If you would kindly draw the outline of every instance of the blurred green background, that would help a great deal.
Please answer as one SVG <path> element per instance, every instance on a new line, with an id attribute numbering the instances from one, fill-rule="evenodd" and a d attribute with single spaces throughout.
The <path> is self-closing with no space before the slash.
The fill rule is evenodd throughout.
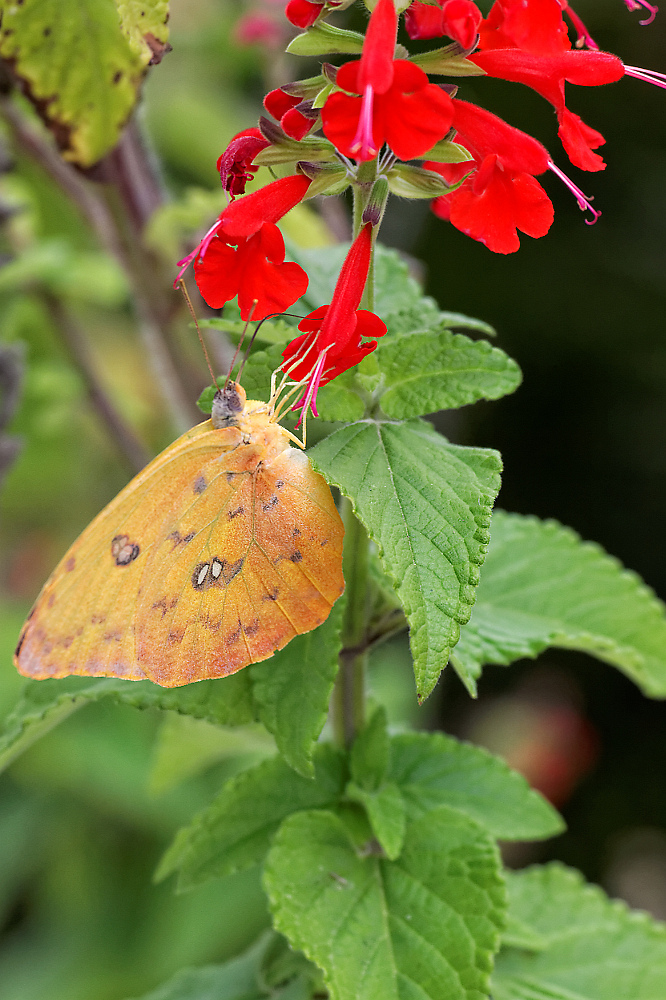
<path id="1" fill-rule="evenodd" d="M 518 255 L 496 256 L 429 214 L 426 203 L 392 201 L 381 237 L 415 259 L 415 269 L 443 307 L 481 317 L 498 328 L 500 345 L 521 363 L 526 383 L 513 397 L 437 417 L 438 426 L 456 442 L 498 447 L 506 460 L 501 506 L 558 519 L 602 544 L 666 596 L 666 564 L 661 536 L 666 514 L 666 184 L 666 94 L 632 79 L 610 87 L 568 90 L 569 106 L 607 137 L 605 173 L 571 173 L 604 214 L 595 227 L 587 227 L 570 194 L 551 176 L 543 181 L 557 209 L 551 234 L 537 242 L 525 237 Z M 222 959 L 241 950 L 267 920 L 257 874 L 251 871 L 176 898 L 169 885 L 152 886 L 152 870 L 175 830 L 211 798 L 223 779 L 270 749 L 254 730 L 237 742 L 205 725 L 99 704 L 75 714 L 21 757 L 0 779 L 0 1000 L 119 1000 L 146 992 L 181 966 Z M 129 469 L 104 432 L 55 328 L 48 295 L 58 296 L 88 336 L 108 388 L 124 415 L 154 451 L 167 444 L 171 434 L 136 330 L 124 275 L 104 254 L 68 202 L 43 173 L 5 141 L 1 147 L 0 348 L 26 364 L 21 399 L 7 432 L 23 444 L 0 493 L 0 712 L 8 712 L 22 686 L 10 660 L 22 620 L 53 564 L 83 527 L 129 478 Z M 489 745 L 522 769 L 562 807 L 571 829 L 555 842 L 514 851 L 511 863 L 561 856 L 616 893 L 666 919 L 666 706 L 649 702 L 620 674 L 585 657 L 553 650 L 538 662 L 486 670 L 475 704 L 448 673 L 424 710 L 416 708 L 405 639 L 378 649 L 370 675 L 374 693 L 388 704 L 393 725 L 438 726 Z M 181 0 L 171 6 L 172 51 L 147 79 L 140 115 L 173 202 L 151 225 L 153 245 L 166 266 L 178 257 L 181 239 L 217 212 L 221 203 L 215 161 L 233 134 L 256 121 L 265 90 L 308 69 L 270 46 L 284 30 L 283 1 Z M 666 70 L 666 14 L 644 28 L 619 0 L 583 0 L 575 7 L 601 45 L 631 64 Z M 551 107 L 527 90 L 487 79 L 466 82 L 461 92 L 538 137 L 565 168 Z M 268 44 L 244 45 L 234 32 L 239 15 L 259 13 L 275 20 Z"/>

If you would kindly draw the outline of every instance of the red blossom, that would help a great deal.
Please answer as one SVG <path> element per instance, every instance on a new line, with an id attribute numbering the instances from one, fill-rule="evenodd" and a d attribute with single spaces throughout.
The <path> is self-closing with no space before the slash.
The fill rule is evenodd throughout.
<path id="1" fill-rule="evenodd" d="M 304 333 L 292 341 L 283 352 L 284 361 L 282 367 L 295 380 L 309 379 L 306 392 L 298 404 L 305 412 L 310 407 L 316 417 L 316 395 L 319 387 L 360 362 L 364 356 L 376 348 L 376 340 L 361 342 L 362 337 L 380 337 L 386 332 L 386 325 L 374 313 L 358 308 L 365 288 L 372 252 L 372 226 L 366 223 L 350 248 L 341 269 L 330 305 L 322 306 L 304 318 L 297 327 Z"/>
<path id="2" fill-rule="evenodd" d="M 196 282 L 205 301 L 213 308 L 220 308 L 237 295 L 242 319 L 261 320 L 271 313 L 282 312 L 304 294 L 308 285 L 307 273 L 296 263 L 284 262 L 285 250 L 283 237 L 276 225 L 266 222 L 248 239 L 228 242 L 218 234 L 212 238 L 203 257 L 196 258 L 194 268 Z"/>
<path id="3" fill-rule="evenodd" d="M 472 49 L 476 42 L 477 35 L 482 18 L 481 12 L 472 0 L 437 0 L 438 6 L 419 2 L 412 3 L 405 13 L 405 27 L 410 38 L 414 40 L 436 38 L 444 35 L 456 41 L 466 50 Z"/>
<path id="4" fill-rule="evenodd" d="M 457 132 L 457 139 L 473 156 L 477 168 L 461 187 L 451 194 L 434 200 L 432 207 L 435 214 L 450 220 L 454 226 L 495 252 L 504 254 L 515 252 L 520 246 L 517 229 L 535 238 L 545 235 L 553 221 L 553 209 L 550 200 L 534 176 L 548 170 L 550 160 L 547 150 L 536 140 L 483 109 L 460 100 L 454 100 L 454 127 Z M 438 172 L 450 183 L 459 181 L 470 168 L 470 163 L 447 165 L 428 162 L 426 168 Z"/>
<path id="5" fill-rule="evenodd" d="M 571 43 L 566 25 L 563 20 L 562 10 L 566 3 L 559 0 L 496 0 L 487 18 L 481 22 L 479 48 L 483 50 L 516 47 L 536 55 L 553 55 L 571 49 Z"/>
<path id="6" fill-rule="evenodd" d="M 224 190 L 228 191 L 232 198 L 245 193 L 246 185 L 259 168 L 251 163 L 253 159 L 259 151 L 270 145 L 257 127 L 245 129 L 232 139 L 224 153 L 220 156 L 217 162 L 217 167 Z"/>
<path id="7" fill-rule="evenodd" d="M 393 81 L 384 93 L 374 93 L 374 99 L 351 95 L 361 93 L 359 61 L 344 64 L 337 73 L 337 84 L 352 94 L 337 92 L 329 97 L 322 111 L 322 124 L 325 135 L 344 155 L 362 160 L 374 158 L 385 141 L 399 159 L 408 160 L 420 156 L 445 136 L 451 126 L 452 110 L 450 97 L 435 84 L 431 84 L 423 70 L 406 60 L 394 60 L 393 65 Z"/>
<path id="8" fill-rule="evenodd" d="M 280 126 L 287 135 L 299 141 L 315 128 L 319 119 L 319 111 L 312 112 L 312 102 L 303 100 L 301 96 L 289 94 L 280 88 L 268 93 L 264 99 L 264 106 L 269 113 L 280 122 Z"/>
<path id="9" fill-rule="evenodd" d="M 564 82 L 585 86 L 596 86 L 618 81 L 625 73 L 625 67 L 619 58 L 609 53 L 594 50 L 588 51 L 571 50 L 548 56 L 538 56 L 513 47 L 474 53 L 469 59 L 491 76 L 528 85 L 555 106 L 560 126 L 558 134 L 572 163 L 583 170 L 594 171 L 606 168 L 603 159 L 591 151 L 606 142 L 601 134 L 590 128 L 565 107 Z"/>
<path id="10" fill-rule="evenodd" d="M 315 3 L 308 0 L 290 0 L 285 9 L 285 14 L 288 20 L 295 26 L 305 30 L 313 24 L 324 10 L 325 3 Z"/>

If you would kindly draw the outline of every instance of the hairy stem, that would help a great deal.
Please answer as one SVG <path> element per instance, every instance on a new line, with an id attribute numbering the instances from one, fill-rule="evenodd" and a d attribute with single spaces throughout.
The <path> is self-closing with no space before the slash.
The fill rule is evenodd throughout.
<path id="1" fill-rule="evenodd" d="M 365 677 L 367 660 L 368 588 L 368 538 L 363 526 L 353 513 L 351 502 L 343 497 L 341 512 L 345 528 L 343 567 L 346 585 L 345 608 L 342 631 L 342 651 L 340 655 L 340 666 L 333 697 L 333 722 L 336 741 L 341 747 L 349 747 L 364 724 L 365 696 Z"/>

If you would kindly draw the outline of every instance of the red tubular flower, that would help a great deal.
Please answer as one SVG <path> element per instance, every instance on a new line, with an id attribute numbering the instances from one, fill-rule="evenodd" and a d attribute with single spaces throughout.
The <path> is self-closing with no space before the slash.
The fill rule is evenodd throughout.
<path id="1" fill-rule="evenodd" d="M 284 261 L 285 249 L 283 237 L 276 225 L 265 222 L 256 233 L 248 238 L 228 242 L 217 234 L 211 239 L 204 257 L 198 257 L 194 266 L 196 282 L 205 301 L 213 308 L 220 308 L 237 295 L 242 320 L 261 320 L 271 313 L 282 312 L 291 306 L 307 290 L 308 276 L 298 264 Z"/>
<path id="2" fill-rule="evenodd" d="M 372 226 L 366 223 L 350 248 L 341 269 L 330 305 L 322 306 L 300 321 L 298 328 L 305 332 L 292 341 L 283 352 L 284 361 L 282 368 L 296 380 L 309 378 L 306 392 L 298 404 L 305 413 L 309 406 L 316 417 L 316 395 L 319 387 L 360 362 L 364 356 L 376 349 L 376 340 L 361 342 L 362 337 L 379 337 L 386 333 L 386 325 L 374 313 L 358 308 L 365 288 L 372 252 Z"/>
<path id="3" fill-rule="evenodd" d="M 224 153 L 218 158 L 217 167 L 224 190 L 228 191 L 232 198 L 244 194 L 246 185 L 257 171 L 258 167 L 251 164 L 253 159 L 259 151 L 270 145 L 257 127 L 245 129 L 232 139 Z"/>
<path id="4" fill-rule="evenodd" d="M 483 50 L 516 47 L 536 55 L 554 55 L 572 48 L 566 25 L 563 19 L 562 10 L 566 3 L 559 0 L 496 0 L 491 9 L 488 18 L 481 21 L 479 47 Z"/>
<path id="5" fill-rule="evenodd" d="M 528 85 L 555 106 L 560 126 L 558 133 L 571 162 L 583 170 L 593 171 L 605 169 L 604 159 L 591 151 L 606 142 L 601 134 L 590 128 L 576 115 L 568 111 L 565 105 L 564 81 L 583 86 L 596 86 L 618 81 L 625 73 L 625 67 L 619 58 L 609 53 L 598 51 L 568 51 L 552 56 L 539 56 L 513 48 L 476 52 L 469 59 L 491 76 Z"/>
<path id="6" fill-rule="evenodd" d="M 548 151 L 536 140 L 483 109 L 460 100 L 454 100 L 454 127 L 457 131 L 457 140 L 470 151 L 478 168 L 461 187 L 451 194 L 435 199 L 432 205 L 435 214 L 450 220 L 455 227 L 485 245 L 494 252 L 506 254 L 520 249 L 517 229 L 537 239 L 546 234 L 553 220 L 553 207 L 547 195 L 533 175 L 547 171 L 550 161 Z M 427 162 L 426 168 L 438 172 L 450 182 L 457 181 L 469 170 L 470 163 L 447 165 Z"/>
<path id="7" fill-rule="evenodd" d="M 299 141 L 317 126 L 319 119 L 319 111 L 312 111 L 312 102 L 303 100 L 300 96 L 289 94 L 279 88 L 268 93 L 265 97 L 263 103 L 267 111 L 280 122 L 280 126 L 287 135 Z"/>
<path id="8" fill-rule="evenodd" d="M 474 47 L 482 16 L 476 4 L 469 0 L 437 0 L 437 6 L 420 2 L 412 3 L 405 13 L 405 27 L 410 38 L 414 40 L 435 38 L 445 35 L 458 42 L 466 51 Z"/>
<path id="9" fill-rule="evenodd" d="M 321 3 L 310 2 L 310 0 L 290 0 L 286 7 L 285 12 L 287 19 L 295 26 L 305 30 L 313 24 L 324 10 L 325 4 Z"/>

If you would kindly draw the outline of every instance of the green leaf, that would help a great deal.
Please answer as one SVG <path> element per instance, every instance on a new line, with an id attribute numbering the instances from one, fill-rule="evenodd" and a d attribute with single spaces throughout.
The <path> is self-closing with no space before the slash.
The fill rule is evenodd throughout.
<path id="1" fill-rule="evenodd" d="M 561 817 L 539 793 L 531 789 L 523 777 L 511 769 L 499 758 L 482 749 L 439 733 L 405 733 L 392 737 L 390 745 L 390 763 L 387 778 L 398 786 L 406 803 L 410 817 L 416 818 L 441 805 L 454 807 L 486 827 L 493 837 L 503 840 L 539 840 L 556 835 L 565 828 Z"/>
<path id="2" fill-rule="evenodd" d="M 439 410 L 456 408 L 472 403 L 481 398 L 494 399 L 515 391 L 521 380 L 520 368 L 510 357 L 484 340 L 475 341 L 442 328 L 438 333 L 430 332 L 407 334 L 380 341 L 375 353 L 378 366 L 384 376 L 385 390 L 380 398 L 380 406 L 389 417 L 403 419 Z"/>
<path id="3" fill-rule="evenodd" d="M 262 936 L 247 952 L 223 964 L 181 970 L 170 980 L 141 998 L 141 1000 L 259 1000 L 267 994 L 258 986 L 262 961 L 268 946 L 271 942 L 274 935 L 269 932 Z"/>
<path id="4" fill-rule="evenodd" d="M 162 0 L 123 3 L 112 0 L 32 0 L 28 3 L 4 4 L 0 41 L 0 56 L 9 61 L 25 92 L 53 132 L 65 158 L 83 167 L 94 164 L 117 143 L 121 131 L 137 100 L 145 68 L 153 55 L 165 50 L 168 5 Z"/>
<path id="5" fill-rule="evenodd" d="M 423 420 L 399 424 L 362 421 L 338 430 L 308 452 L 315 467 L 353 501 L 355 511 L 378 546 L 384 566 L 393 580 L 410 624 L 410 637 L 418 695 L 420 702 L 431 692 L 459 637 L 459 625 L 468 622 L 488 541 L 488 526 L 493 502 L 500 485 L 501 459 L 493 450 L 452 446 Z M 463 670 L 460 676 L 472 687 L 473 677 Z"/>
<path id="6" fill-rule="evenodd" d="M 387 729 L 387 716 L 384 707 L 380 706 L 374 712 L 353 743 L 350 754 L 350 769 L 353 780 L 361 787 L 369 791 L 377 790 L 385 778 L 388 766 L 389 756 L 389 739 Z"/>
<path id="7" fill-rule="evenodd" d="M 340 53 L 358 54 L 362 52 L 364 36 L 359 33 L 338 28 L 325 22 L 321 22 L 314 25 L 307 31 L 297 36 L 291 41 L 286 50 L 290 54 L 306 56 L 313 56 Z"/>
<path id="8" fill-rule="evenodd" d="M 391 782 L 385 783 L 376 789 L 370 790 L 361 787 L 354 782 L 349 782 L 345 790 L 346 798 L 363 805 L 374 834 L 389 860 L 394 860 L 400 855 L 404 842 L 406 827 L 406 804 L 397 786 Z"/>
<path id="9" fill-rule="evenodd" d="M 463 633 L 455 655 L 464 669 L 477 676 L 484 663 L 508 664 L 518 658 L 536 655 L 550 645 L 584 651 L 623 670 L 646 694 L 655 697 L 666 697 L 666 614 L 664 606 L 642 581 L 594 543 L 582 542 L 575 532 L 556 523 L 498 511 L 492 521 L 492 539 L 472 620 Z"/>
<path id="10" fill-rule="evenodd" d="M 344 604 L 343 598 L 336 602 L 327 620 L 315 630 L 295 638 L 282 650 L 275 653 L 268 662 L 253 665 L 249 668 L 253 686 L 253 695 L 258 707 L 258 717 L 275 738 L 278 749 L 289 765 L 306 778 L 315 777 L 312 759 L 313 749 L 326 720 L 329 702 L 338 668 L 338 657 L 341 646 L 340 633 Z"/>
<path id="11" fill-rule="evenodd" d="M 322 968 L 332 1000 L 417 1000 L 479 1000 L 487 995 L 492 956 L 498 947 L 505 903 L 497 849 L 483 829 L 455 810 L 443 808 L 408 826 L 403 853 L 397 861 L 384 860 L 365 852 L 358 853 L 341 819 L 329 812 L 304 812 L 287 818 L 278 832 L 266 862 L 264 878 L 277 929 Z"/>
<path id="12" fill-rule="evenodd" d="M 285 817 L 296 811 L 329 806 L 337 801 L 342 793 L 345 781 L 344 757 L 327 745 L 320 745 L 314 754 L 315 780 L 306 779 L 295 773 L 281 757 L 276 757 L 242 773 L 227 783 L 211 805 L 197 815 L 189 826 L 181 829 L 160 863 L 155 877 L 159 881 L 175 871 L 179 872 L 178 889 L 185 890 L 217 876 L 228 874 L 260 863 L 268 850 L 273 834 Z"/>
<path id="13" fill-rule="evenodd" d="M 270 398 L 272 373 L 283 363 L 282 351 L 283 345 L 275 343 L 268 346 L 265 350 L 255 351 L 249 356 L 243 370 L 242 383 L 248 399 L 257 399 L 266 401 Z"/>
<path id="14" fill-rule="evenodd" d="M 585 884 L 581 874 L 556 863 L 542 867 L 537 866 L 508 876 L 510 914 L 534 931 L 542 948 L 531 953 L 523 948 L 503 948 L 494 969 L 492 995 L 495 1000 L 652 1000 L 662 1000 L 666 993 L 666 926 L 650 919 L 647 914 L 631 912 L 624 903 L 609 900 L 598 887 Z"/>
<path id="15" fill-rule="evenodd" d="M 322 419 L 328 421 L 343 421 L 350 422 L 358 420 L 364 415 L 366 407 L 358 392 L 357 369 L 353 368 L 345 372 L 320 389 L 317 396 L 317 411 Z"/>
<path id="16" fill-rule="evenodd" d="M 141 709 L 154 708 L 177 712 L 224 725 L 241 725 L 254 720 L 250 678 L 244 671 L 226 678 L 202 681 L 178 688 L 167 689 L 147 681 L 135 682 L 117 679 L 95 679 L 74 676 L 59 680 L 28 681 L 18 703 L 4 722 L 0 737 L 0 771 L 6 767 L 27 748 L 75 711 L 84 705 L 105 698 Z"/>

